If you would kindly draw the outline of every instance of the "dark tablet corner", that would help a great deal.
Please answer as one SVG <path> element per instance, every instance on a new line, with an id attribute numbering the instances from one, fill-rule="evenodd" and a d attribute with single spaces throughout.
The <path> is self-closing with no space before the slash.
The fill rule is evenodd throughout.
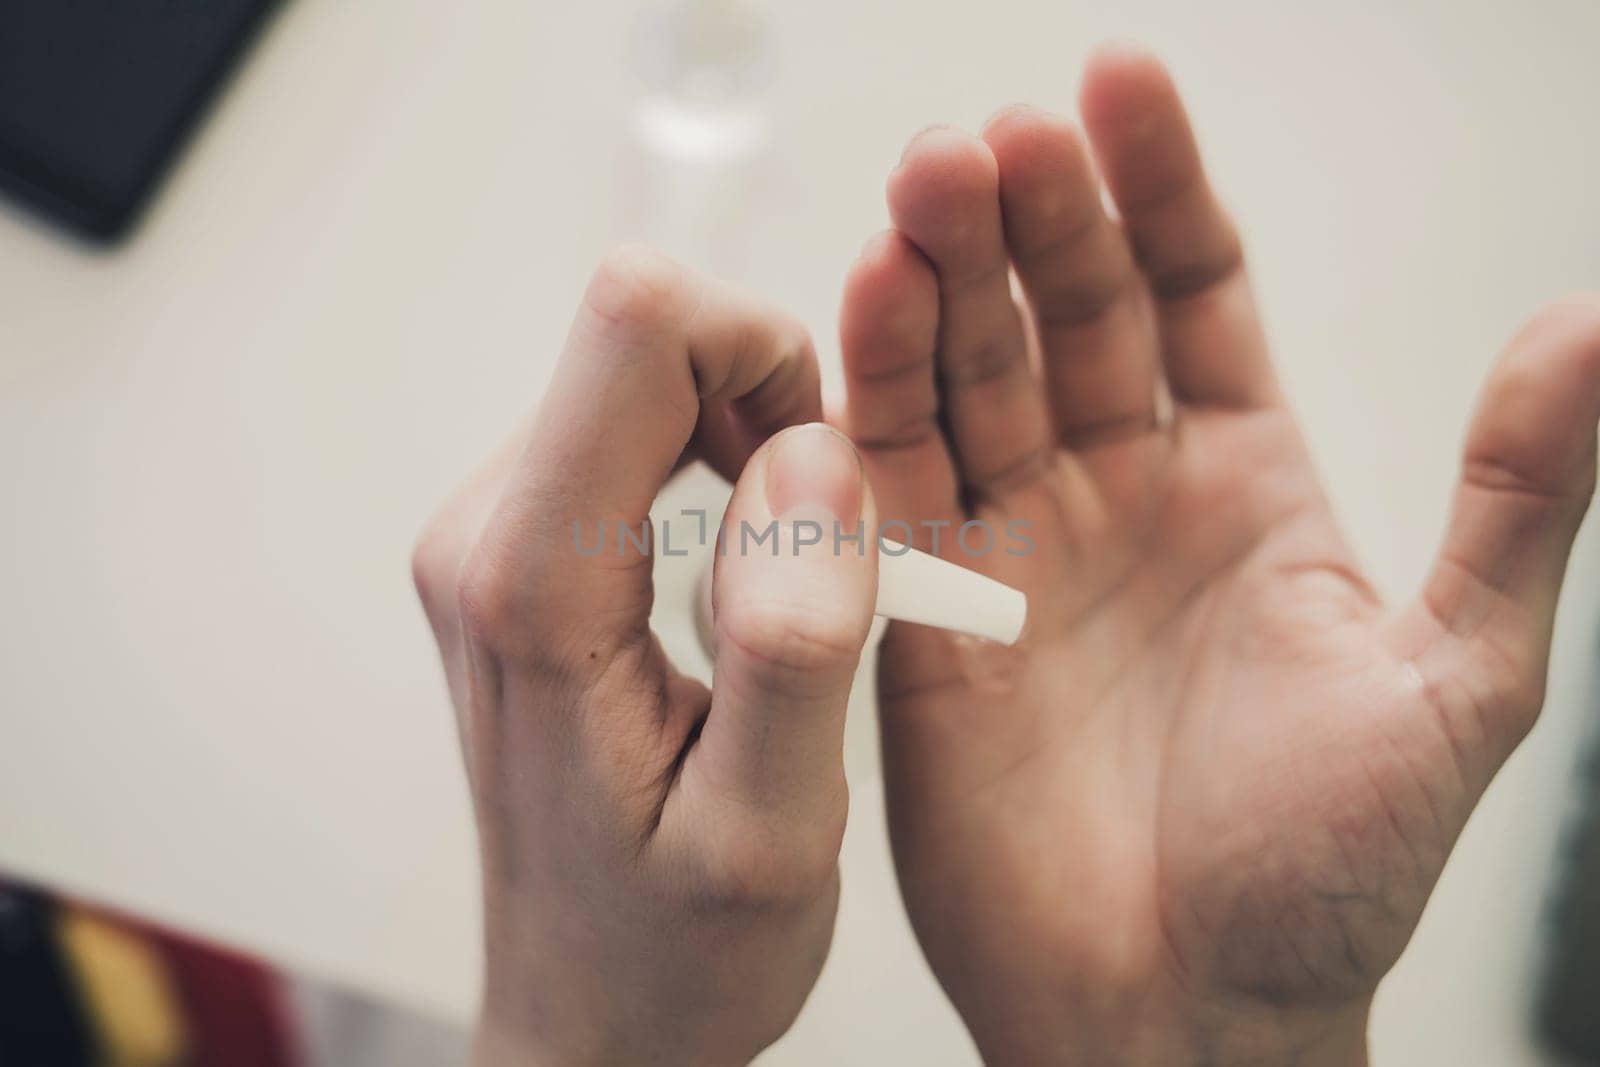
<path id="1" fill-rule="evenodd" d="M 124 236 L 259 27 L 280 0 L 0 0 L 0 190 L 41 214 L 96 241 L 111 243 Z"/>
<path id="2" fill-rule="evenodd" d="M 1541 1028 L 1547 1044 L 1563 1054 L 1566 1063 L 1600 1066 L 1600 739 L 1599 735 L 1579 786 L 1578 819 L 1567 831 L 1563 876 L 1550 913 L 1549 948 L 1539 1009 Z"/>

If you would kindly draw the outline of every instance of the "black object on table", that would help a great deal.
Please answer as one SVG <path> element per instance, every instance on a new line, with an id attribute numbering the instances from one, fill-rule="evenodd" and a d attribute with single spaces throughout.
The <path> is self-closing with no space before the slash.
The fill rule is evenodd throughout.
<path id="1" fill-rule="evenodd" d="M 93 1042 L 66 960 L 62 957 L 55 934 L 55 904 L 49 897 L 36 891 L 0 880 L 0 1067 L 90 1067 L 96 1057 Z"/>
<path id="2" fill-rule="evenodd" d="M 1583 791 L 1582 815 L 1571 829 L 1566 864 L 1552 909 L 1548 940 L 1548 962 L 1539 1008 L 1541 1028 L 1549 1044 L 1580 1063 L 1600 1065 L 1600 738 L 1598 736 L 1580 783 Z"/>
<path id="3" fill-rule="evenodd" d="M 40 213 L 93 239 L 112 242 L 126 233 L 192 129 L 277 0 L 0 0 L 0 188 Z"/>

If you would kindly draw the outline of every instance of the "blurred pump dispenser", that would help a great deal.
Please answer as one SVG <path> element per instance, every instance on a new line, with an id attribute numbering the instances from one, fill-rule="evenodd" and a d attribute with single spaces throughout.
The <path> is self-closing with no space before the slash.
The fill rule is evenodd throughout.
<path id="1" fill-rule="evenodd" d="M 770 94 L 776 70 L 776 46 L 770 23 L 759 5 L 748 0 L 645 0 L 638 12 L 632 43 L 632 62 L 639 88 L 633 116 L 633 136 L 624 157 L 621 184 L 625 238 L 645 242 L 704 272 L 737 282 L 748 271 L 752 234 L 760 227 L 760 196 L 771 166 Z"/>

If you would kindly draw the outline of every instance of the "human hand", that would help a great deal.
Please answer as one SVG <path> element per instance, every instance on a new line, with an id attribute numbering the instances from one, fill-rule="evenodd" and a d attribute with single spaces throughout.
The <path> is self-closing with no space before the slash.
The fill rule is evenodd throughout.
<path id="1" fill-rule="evenodd" d="M 1600 300 L 1580 298 L 1546 308 L 1510 344 L 1484 388 L 1442 552 L 1417 601 L 1394 610 L 1381 605 L 1341 537 L 1271 367 L 1232 226 L 1210 192 L 1178 95 L 1154 58 L 1122 48 L 1100 50 L 1087 71 L 1080 104 L 1092 152 L 1069 122 L 1027 109 L 1001 113 L 978 139 L 940 128 L 917 136 L 888 184 L 895 231 L 869 245 L 848 280 L 841 329 L 850 399 L 847 419 L 886 517 L 932 521 L 1030 522 L 1034 552 L 960 561 L 1028 592 L 1031 618 L 1020 645 L 1003 649 L 900 623 L 889 628 L 879 664 L 884 767 L 894 858 L 908 909 L 926 955 L 990 1063 L 1361 1062 L 1369 997 L 1404 947 L 1468 813 L 1541 707 L 1552 620 L 1568 552 L 1594 487 L 1600 396 Z M 1019 308 L 1008 283 L 1013 269 L 1027 297 Z M 1120 220 L 1102 209 L 1102 174 Z"/>
<path id="2" fill-rule="evenodd" d="M 816 979 L 828 950 L 838 898 L 837 857 L 847 808 L 841 740 L 846 701 L 876 595 L 876 544 L 857 553 L 740 551 L 735 541 L 718 559 L 714 585 L 717 655 L 712 690 L 674 671 L 649 628 L 651 559 L 618 541 L 619 524 L 637 533 L 662 482 L 689 457 L 702 457 L 737 482 L 726 521 L 763 530 L 772 520 L 874 525 L 873 503 L 852 446 L 821 425 L 772 433 L 820 417 L 819 379 L 810 340 L 799 326 L 645 252 L 614 255 L 593 279 L 534 424 L 457 493 L 422 536 L 414 560 L 415 579 L 444 660 L 475 802 L 484 883 L 487 970 L 476 1063 L 744 1063 L 788 1028 Z M 605 531 L 604 551 L 588 553 L 597 528 Z"/>

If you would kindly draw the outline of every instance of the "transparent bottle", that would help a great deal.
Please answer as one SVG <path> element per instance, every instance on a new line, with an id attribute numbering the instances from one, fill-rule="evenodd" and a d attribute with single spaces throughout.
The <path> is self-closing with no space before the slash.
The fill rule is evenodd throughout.
<path id="1" fill-rule="evenodd" d="M 629 150 L 625 155 L 622 178 L 625 236 L 652 245 L 703 271 L 735 280 L 747 271 L 771 159 L 770 97 L 776 71 L 776 47 L 771 25 L 760 5 L 749 0 L 648 0 L 640 6 L 634 28 L 631 59 L 638 85 Z"/>

